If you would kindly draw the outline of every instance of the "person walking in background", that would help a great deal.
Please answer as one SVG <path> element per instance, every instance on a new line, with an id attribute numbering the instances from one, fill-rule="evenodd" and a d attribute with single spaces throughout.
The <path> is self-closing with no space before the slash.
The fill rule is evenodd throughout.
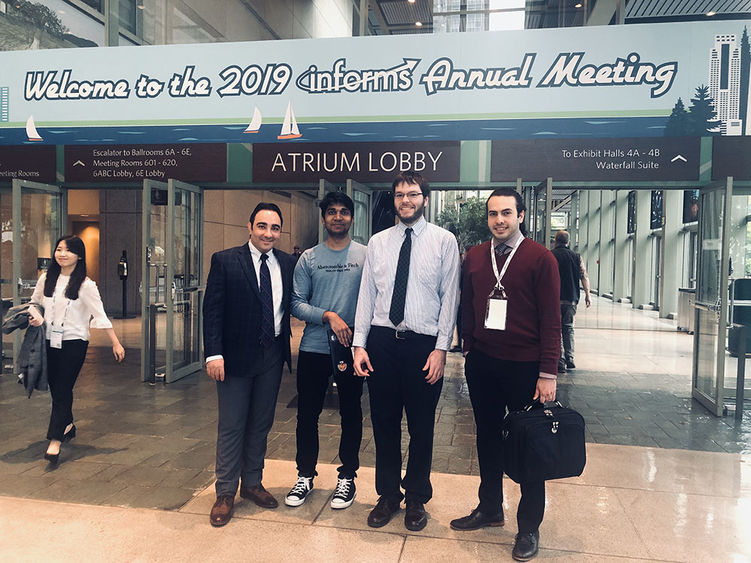
<path id="1" fill-rule="evenodd" d="M 320 204 L 322 222 L 327 234 L 325 242 L 305 251 L 296 265 L 291 305 L 292 314 L 306 323 L 300 346 L 297 368 L 298 405 L 296 435 L 298 480 L 286 497 L 284 502 L 289 506 L 299 506 L 304 503 L 313 486 L 319 450 L 318 423 L 332 372 L 336 384 L 341 422 L 341 435 L 339 449 L 338 483 L 330 504 L 334 510 L 350 507 L 356 495 L 355 479 L 359 464 L 359 452 L 362 436 L 362 414 L 361 401 L 363 378 L 355 376 L 350 348 L 359 288 L 366 251 L 365 246 L 351 240 L 349 233 L 353 221 L 354 205 L 352 199 L 342 192 L 328 192 Z"/>
<path id="2" fill-rule="evenodd" d="M 261 202 L 256 207 L 249 217 L 249 243 L 213 254 L 207 282 L 203 308 L 204 318 L 204 347 L 207 375 L 216 382 L 218 401 L 218 428 L 216 458 L 216 501 L 210 513 L 211 526 L 224 526 L 232 517 L 235 496 L 241 479 L 240 496 L 264 508 L 276 508 L 279 502 L 261 485 L 268 433 L 273 424 L 276 403 L 284 362 L 291 368 L 289 308 L 295 257 L 274 248 L 280 237 L 282 228 L 282 214 L 277 204 Z"/>
<path id="3" fill-rule="evenodd" d="M 414 531 L 423 530 L 428 520 L 424 506 L 432 497 L 431 473 L 435 412 L 442 388 L 447 351 L 450 347 L 457 315 L 460 271 L 458 244 L 452 233 L 425 220 L 424 215 L 429 199 L 428 182 L 416 172 L 403 172 L 392 183 L 394 207 L 399 220 L 398 224 L 373 236 L 368 244 L 357 306 L 353 344 L 355 372 L 367 378 L 376 451 L 376 489 L 380 499 L 367 518 L 368 525 L 375 528 L 385 526 L 400 508 L 401 499 L 406 498 L 405 528 Z M 406 412 L 409 433 L 408 460 L 405 477 L 401 479 L 402 454 L 401 427 L 402 412 Z"/>
<path id="4" fill-rule="evenodd" d="M 72 412 L 73 398 L 73 389 L 85 359 L 88 346 L 90 328 L 105 330 L 110 339 L 115 360 L 121 362 L 126 355 L 106 315 L 96 283 L 87 277 L 85 244 L 78 236 L 64 236 L 55 243 L 54 257 L 46 272 L 39 278 L 31 298 L 31 303 L 40 305 L 44 313 L 34 306 L 29 307 L 29 324 L 36 327 L 45 324 L 48 383 L 52 399 L 52 407 L 47 435 L 50 441 L 44 457 L 53 465 L 57 465 L 60 458 L 61 444 L 76 437 L 76 429 Z"/>
<path id="5" fill-rule="evenodd" d="M 576 367 L 574 361 L 574 318 L 580 295 L 579 281 L 585 291 L 585 303 L 587 308 L 591 307 L 590 286 L 587 271 L 581 256 L 569 249 L 570 235 L 565 229 L 556 233 L 552 252 L 558 263 L 559 273 L 561 281 L 560 295 L 561 300 L 560 304 L 562 332 L 561 356 L 558 366 L 558 372 L 563 373 Z"/>

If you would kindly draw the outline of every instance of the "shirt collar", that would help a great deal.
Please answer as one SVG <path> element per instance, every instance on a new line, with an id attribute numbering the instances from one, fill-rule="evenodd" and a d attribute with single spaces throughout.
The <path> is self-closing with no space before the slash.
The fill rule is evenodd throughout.
<path id="1" fill-rule="evenodd" d="M 249 239 L 248 244 L 250 251 L 252 257 L 260 262 L 260 258 L 263 253 L 253 245 L 253 244 Z M 270 259 L 274 256 L 273 249 L 267 253 Z"/>
<path id="2" fill-rule="evenodd" d="M 521 231 L 522 230 L 518 230 L 516 234 L 509 238 L 504 244 L 510 248 L 514 248 L 524 236 Z"/>
<path id="3" fill-rule="evenodd" d="M 418 236 L 424 231 L 427 225 L 427 221 L 425 219 L 423 215 L 417 222 L 409 226 L 404 224 L 400 220 L 396 227 L 401 237 L 405 236 L 405 232 L 407 228 L 413 228 L 413 235 Z"/>

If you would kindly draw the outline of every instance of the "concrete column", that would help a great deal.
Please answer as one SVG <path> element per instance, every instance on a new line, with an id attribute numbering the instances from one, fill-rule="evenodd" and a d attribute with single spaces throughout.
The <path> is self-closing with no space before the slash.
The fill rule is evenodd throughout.
<path id="1" fill-rule="evenodd" d="M 682 268 L 681 263 L 683 237 L 682 228 L 683 190 L 663 190 L 663 229 L 661 259 L 661 268 L 659 306 L 659 318 L 676 318 L 678 305 L 678 289 L 681 283 Z"/>
<path id="2" fill-rule="evenodd" d="M 627 231 L 628 209 L 628 190 L 617 190 L 614 195 L 614 213 L 615 217 L 614 234 L 614 272 L 613 301 L 623 302 L 630 295 L 631 287 L 631 259 L 629 251 L 630 242 Z"/>
<path id="3" fill-rule="evenodd" d="M 600 239 L 601 213 L 601 190 L 597 190 L 588 192 L 589 210 L 590 219 L 589 228 L 589 236 L 591 252 L 590 255 L 590 262 L 587 266 L 589 272 L 590 284 L 593 291 L 598 295 L 602 295 L 600 277 L 601 270 L 600 265 L 602 242 Z"/>
<path id="4" fill-rule="evenodd" d="M 601 218 L 600 233 L 600 296 L 612 296 L 613 288 L 614 254 L 614 233 L 615 211 L 615 190 L 601 190 L 601 203 L 600 214 Z"/>
<path id="5" fill-rule="evenodd" d="M 590 262 L 589 257 L 590 253 L 589 242 L 589 220 L 588 191 L 580 190 L 578 193 L 579 221 L 579 225 L 578 236 L 579 234 L 577 253 L 578 251 L 585 265 L 589 270 Z"/>
<path id="6" fill-rule="evenodd" d="M 639 308 L 649 307 L 650 298 L 651 254 L 650 224 L 651 190 L 636 190 L 636 231 L 634 237 L 634 248 L 632 268 L 633 281 L 632 286 L 632 302 L 634 307 Z"/>
<path id="7" fill-rule="evenodd" d="M 568 230 L 571 236 L 570 248 L 578 253 L 579 241 L 579 224 L 578 220 L 579 216 L 579 203 L 580 191 L 576 191 L 572 193 L 570 207 L 568 226 Z"/>

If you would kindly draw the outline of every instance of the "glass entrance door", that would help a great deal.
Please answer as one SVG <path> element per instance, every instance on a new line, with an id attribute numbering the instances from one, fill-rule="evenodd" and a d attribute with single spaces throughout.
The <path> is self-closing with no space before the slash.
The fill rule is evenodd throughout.
<path id="1" fill-rule="evenodd" d="M 2 240 L 2 262 L 0 276 L 3 280 L 3 304 L 19 305 L 29 300 L 34 289 L 38 278 L 53 258 L 55 242 L 62 236 L 67 220 L 66 211 L 67 207 L 65 190 L 57 186 L 14 179 L 12 183 L 11 212 L 9 217 L 11 226 L 9 230 L 3 229 Z M 15 358 L 20 349 L 21 335 L 19 331 L 14 331 L 13 352 Z M 3 226 L 7 225 L 7 208 L 3 207 Z"/>
<path id="2" fill-rule="evenodd" d="M 372 233 L 372 194 L 373 190 L 369 187 L 351 179 L 348 179 L 346 185 L 346 194 L 353 200 L 355 209 L 354 220 L 351 232 L 351 238 L 357 242 L 362 244 L 367 245 Z"/>
<path id="3" fill-rule="evenodd" d="M 165 183 L 145 179 L 143 193 L 143 238 L 144 242 L 142 284 L 142 380 L 153 382 L 161 378 L 168 384 L 201 369 L 201 312 L 204 289 L 203 282 L 203 253 L 202 228 L 203 200 L 201 188 L 174 180 Z"/>
<path id="4" fill-rule="evenodd" d="M 697 283 L 695 305 L 695 323 L 692 380 L 692 396 L 715 415 L 720 417 L 723 407 L 723 393 L 725 365 L 725 351 L 728 309 L 729 242 L 732 195 L 732 177 L 725 181 L 714 183 L 700 189 L 699 202 Z"/>

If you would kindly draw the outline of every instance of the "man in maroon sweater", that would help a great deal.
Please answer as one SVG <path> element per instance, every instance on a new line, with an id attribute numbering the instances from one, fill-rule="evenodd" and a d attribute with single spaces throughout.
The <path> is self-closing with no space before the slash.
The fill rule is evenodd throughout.
<path id="1" fill-rule="evenodd" d="M 469 249 L 463 266 L 461 304 L 461 332 L 465 357 L 465 372 L 477 428 L 477 445 L 481 479 L 479 490 L 479 505 L 467 516 L 453 520 L 450 526 L 456 530 L 475 530 L 483 526 L 503 526 L 502 491 L 503 462 L 501 436 L 503 419 L 506 409 L 519 410 L 534 400 L 551 401 L 555 399 L 557 366 L 560 353 L 561 326 L 560 307 L 560 282 L 557 262 L 550 250 L 522 235 L 525 207 L 521 196 L 510 187 L 494 190 L 486 203 L 488 224 L 492 240 Z M 526 561 L 536 556 L 538 550 L 539 526 L 543 518 L 545 499 L 544 481 L 521 484 L 521 501 L 517 513 L 518 532 L 512 554 L 515 560 Z"/>

